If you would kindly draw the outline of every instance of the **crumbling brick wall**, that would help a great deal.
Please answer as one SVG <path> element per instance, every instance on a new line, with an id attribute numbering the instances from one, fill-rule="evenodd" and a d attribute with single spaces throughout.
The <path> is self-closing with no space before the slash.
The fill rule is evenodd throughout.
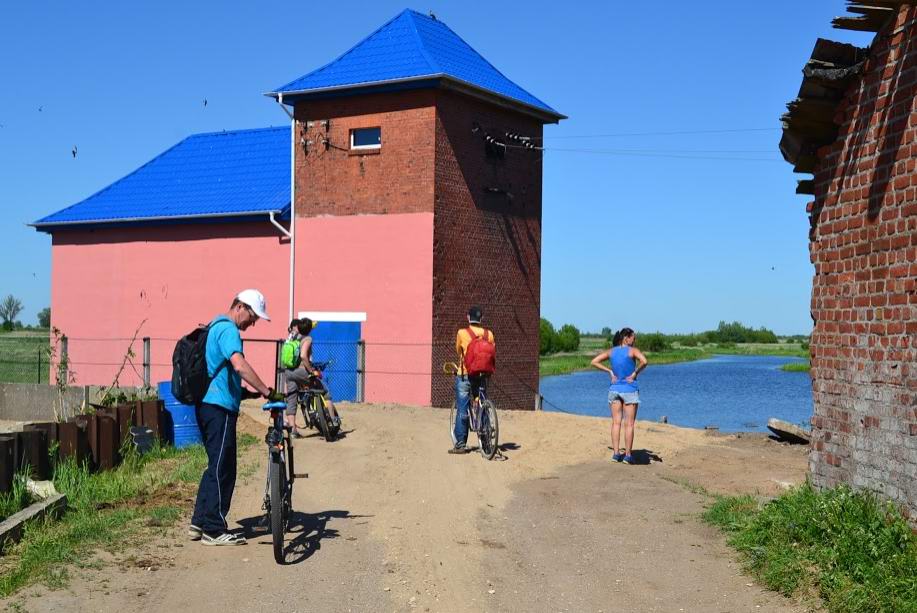
<path id="1" fill-rule="evenodd" d="M 815 176 L 815 200 L 809 206 L 812 221 L 810 253 L 815 269 L 811 306 L 814 329 L 811 342 L 814 407 L 810 476 L 817 487 L 845 483 L 880 493 L 917 518 L 917 324 L 917 98 L 917 9 L 908 6 L 876 36 L 860 78 L 853 83 L 837 109 L 838 136 L 833 144 L 820 148 Z"/>

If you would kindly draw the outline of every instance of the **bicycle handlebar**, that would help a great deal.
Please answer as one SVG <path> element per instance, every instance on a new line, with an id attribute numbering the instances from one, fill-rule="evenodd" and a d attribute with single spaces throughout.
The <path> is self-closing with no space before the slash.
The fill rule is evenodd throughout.
<path id="1" fill-rule="evenodd" d="M 286 409 L 286 405 L 285 401 L 271 401 L 264 404 L 262 408 L 263 411 L 273 411 L 277 410 Z"/>
<path id="2" fill-rule="evenodd" d="M 444 362 L 443 365 L 443 372 L 447 374 L 458 374 L 459 370 L 458 365 L 454 362 Z"/>

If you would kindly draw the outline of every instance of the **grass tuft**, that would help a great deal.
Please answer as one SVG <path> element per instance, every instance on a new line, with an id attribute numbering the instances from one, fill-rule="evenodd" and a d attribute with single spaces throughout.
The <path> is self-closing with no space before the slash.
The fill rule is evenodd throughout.
<path id="1" fill-rule="evenodd" d="M 749 496 L 720 498 L 705 512 L 704 519 L 730 533 L 729 542 L 744 555 L 748 569 L 769 587 L 787 595 L 804 595 L 814 591 L 822 598 L 828 611 L 836 613 L 917 613 L 917 538 L 904 519 L 891 504 L 881 504 L 873 494 L 854 491 L 844 485 L 820 492 L 805 484 L 762 506 Z"/>

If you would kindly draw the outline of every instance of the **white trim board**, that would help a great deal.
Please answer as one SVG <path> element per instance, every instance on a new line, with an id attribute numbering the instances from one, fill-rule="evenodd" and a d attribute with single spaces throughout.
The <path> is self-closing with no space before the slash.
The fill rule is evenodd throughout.
<path id="1" fill-rule="evenodd" d="M 368 315 L 364 312 L 334 312 L 302 311 L 298 313 L 297 317 L 302 318 L 308 318 L 314 321 L 321 322 L 365 322 Z"/>

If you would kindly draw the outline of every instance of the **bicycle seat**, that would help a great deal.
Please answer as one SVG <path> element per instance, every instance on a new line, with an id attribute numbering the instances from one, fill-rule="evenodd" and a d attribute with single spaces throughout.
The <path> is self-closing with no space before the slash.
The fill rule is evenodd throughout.
<path id="1" fill-rule="evenodd" d="M 286 409 L 286 405 L 285 401 L 272 401 L 264 404 L 262 408 L 265 411 L 270 411 L 281 410 Z"/>

